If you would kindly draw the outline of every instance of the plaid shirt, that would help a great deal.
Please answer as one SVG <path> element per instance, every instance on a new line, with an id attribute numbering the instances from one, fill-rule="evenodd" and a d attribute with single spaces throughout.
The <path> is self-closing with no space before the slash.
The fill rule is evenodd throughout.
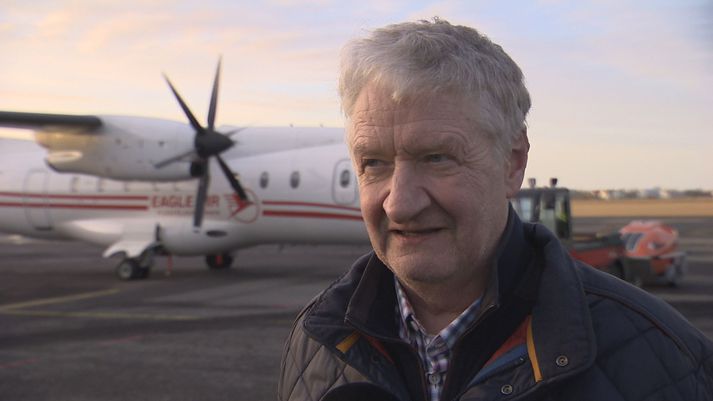
<path id="1" fill-rule="evenodd" d="M 400 338 L 414 346 L 417 350 L 423 366 L 430 392 L 430 401 L 439 401 L 445 380 L 450 357 L 450 352 L 455 343 L 471 322 L 475 319 L 480 302 L 480 298 L 475 301 L 459 316 L 435 336 L 429 335 L 418 321 L 402 287 L 395 277 L 395 284 L 398 303 L 397 306 L 399 318 L 398 325 Z"/>

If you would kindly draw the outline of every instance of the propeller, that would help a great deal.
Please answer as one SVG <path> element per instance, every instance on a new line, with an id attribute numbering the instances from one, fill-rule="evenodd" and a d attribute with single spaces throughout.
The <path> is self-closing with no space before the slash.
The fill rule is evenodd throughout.
<path id="1" fill-rule="evenodd" d="M 215 123 L 221 66 L 221 60 L 219 60 L 216 71 L 212 89 L 206 127 L 202 126 L 198 121 L 167 76 L 164 73 L 164 78 L 189 121 L 195 132 L 194 143 L 194 148 L 180 154 L 171 157 L 154 164 L 155 168 L 161 168 L 187 157 L 192 157 L 191 174 L 199 179 L 193 218 L 194 228 L 198 229 L 202 223 L 210 178 L 210 158 L 215 157 L 222 171 L 241 202 L 248 202 L 247 195 L 240 182 L 220 154 L 236 144 L 230 137 L 242 129 L 236 129 L 226 133 L 216 132 Z"/>

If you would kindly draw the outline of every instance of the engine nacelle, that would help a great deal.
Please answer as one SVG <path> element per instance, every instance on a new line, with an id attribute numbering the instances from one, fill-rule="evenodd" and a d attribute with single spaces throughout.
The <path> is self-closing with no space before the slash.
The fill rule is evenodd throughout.
<path id="1" fill-rule="evenodd" d="M 155 167 L 156 163 L 191 149 L 193 145 L 194 132 L 190 126 L 174 121 L 150 118 L 113 116 L 100 116 L 103 125 L 93 130 L 69 130 L 65 127 L 54 129 L 50 127 L 35 132 L 36 141 L 49 150 L 45 160 L 50 167 L 59 172 L 80 173 L 121 180 L 174 181 L 183 180 L 191 178 L 191 160 L 180 160 L 160 168 Z"/>

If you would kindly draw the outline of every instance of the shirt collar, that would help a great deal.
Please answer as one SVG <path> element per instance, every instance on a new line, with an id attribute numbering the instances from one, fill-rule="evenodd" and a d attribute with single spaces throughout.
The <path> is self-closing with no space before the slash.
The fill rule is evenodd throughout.
<path id="1" fill-rule="evenodd" d="M 453 347 L 456 341 L 465 331 L 471 323 L 475 320 L 482 298 L 477 299 L 446 327 L 439 332 L 436 336 L 429 335 L 425 330 L 416 317 L 412 306 L 402 286 L 394 275 L 395 290 L 397 298 L 398 313 L 399 319 L 399 336 L 405 341 L 410 342 L 411 333 L 420 335 L 425 339 L 430 340 L 435 337 L 439 337 L 445 342 L 449 349 Z"/>
<path id="2" fill-rule="evenodd" d="M 379 338 L 400 338 L 400 308 L 395 289 L 393 273 L 372 251 L 356 265 L 360 268 L 349 270 L 349 282 L 334 288 L 333 292 L 342 293 L 347 300 L 345 321 L 366 334 Z M 496 306 L 502 296 L 507 296 L 514 286 L 517 277 L 522 271 L 531 258 L 531 249 L 524 236 L 523 226 L 512 207 L 509 206 L 508 222 L 495 253 L 495 259 L 487 281 L 486 289 L 480 301 L 483 307 L 474 309 L 483 310 Z"/>

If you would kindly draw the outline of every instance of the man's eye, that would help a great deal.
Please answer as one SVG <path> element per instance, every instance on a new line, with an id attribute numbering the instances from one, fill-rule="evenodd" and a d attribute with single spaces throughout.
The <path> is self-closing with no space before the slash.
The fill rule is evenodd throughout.
<path id="1" fill-rule="evenodd" d="M 382 165 L 383 165 L 383 161 L 376 159 L 364 159 L 362 163 L 363 168 L 378 167 Z"/>
<path id="2" fill-rule="evenodd" d="M 449 157 L 443 154 L 431 154 L 426 156 L 426 161 L 430 163 L 438 163 L 443 162 L 449 160 Z"/>

